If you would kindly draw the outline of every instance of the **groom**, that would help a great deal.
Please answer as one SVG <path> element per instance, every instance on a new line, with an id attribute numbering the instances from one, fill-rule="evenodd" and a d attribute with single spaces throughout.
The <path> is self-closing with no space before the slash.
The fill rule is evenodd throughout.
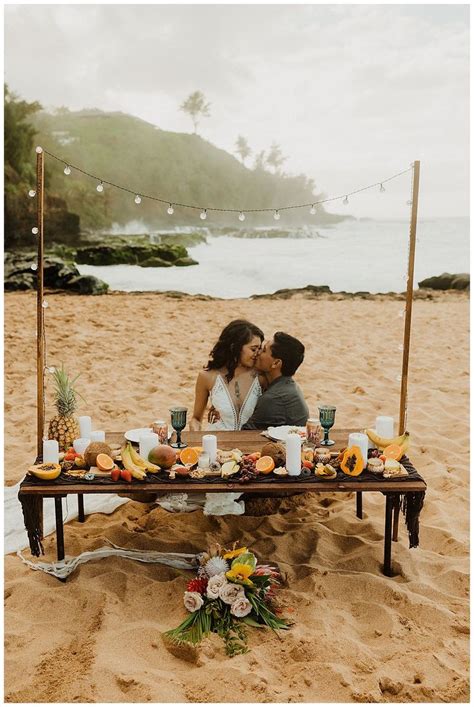
<path id="1" fill-rule="evenodd" d="M 309 413 L 308 408 L 301 390 L 292 377 L 304 360 L 305 347 L 299 340 L 283 332 L 276 332 L 271 340 L 265 341 L 255 364 L 258 371 L 264 374 L 270 385 L 259 399 L 251 417 L 243 426 L 243 430 L 264 429 L 270 426 L 288 425 L 301 426 L 306 425 Z"/>

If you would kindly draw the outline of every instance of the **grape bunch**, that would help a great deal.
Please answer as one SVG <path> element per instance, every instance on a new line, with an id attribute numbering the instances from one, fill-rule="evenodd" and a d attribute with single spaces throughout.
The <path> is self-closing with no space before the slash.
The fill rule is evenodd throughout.
<path id="1" fill-rule="evenodd" d="M 256 470 L 255 461 L 248 457 L 243 457 L 241 463 L 239 483 L 247 483 L 255 479 L 258 475 L 258 471 Z"/>

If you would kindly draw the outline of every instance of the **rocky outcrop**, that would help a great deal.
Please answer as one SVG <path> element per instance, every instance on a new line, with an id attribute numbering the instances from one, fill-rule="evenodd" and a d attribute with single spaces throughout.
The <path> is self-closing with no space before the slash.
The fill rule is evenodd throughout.
<path id="1" fill-rule="evenodd" d="M 288 299 L 297 294 L 303 294 L 313 296 L 317 296 L 321 294 L 333 294 L 329 286 L 320 286 L 308 285 L 308 286 L 301 288 L 280 289 L 271 294 L 260 294 L 252 295 L 251 299 L 267 298 L 282 299 Z"/>
<path id="2" fill-rule="evenodd" d="M 467 273 L 457 274 L 443 273 L 443 275 L 431 277 L 419 282 L 418 286 L 425 289 L 446 290 L 452 289 L 459 290 L 470 290 L 470 275 Z"/>
<path id="3" fill-rule="evenodd" d="M 108 290 L 108 285 L 98 278 L 91 276 L 82 276 L 74 264 L 53 256 L 47 256 L 44 261 L 44 287 L 48 289 L 69 291 L 84 294 L 105 294 Z M 27 290 L 36 289 L 37 281 L 37 271 L 31 268 L 38 261 L 35 253 L 21 252 L 23 253 L 6 253 L 4 261 L 4 291 Z"/>
<path id="4" fill-rule="evenodd" d="M 198 263 L 189 257 L 186 248 L 180 245 L 158 244 L 132 244 L 122 243 L 120 244 L 94 245 L 78 248 L 76 252 L 75 261 L 80 264 L 85 264 L 97 266 L 104 266 L 122 264 L 133 264 L 145 267 L 168 267 L 174 265 L 193 265 Z"/>

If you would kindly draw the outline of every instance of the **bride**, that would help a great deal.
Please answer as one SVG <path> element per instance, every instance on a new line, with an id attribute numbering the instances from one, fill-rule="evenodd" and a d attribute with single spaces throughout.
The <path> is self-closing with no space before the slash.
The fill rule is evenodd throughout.
<path id="1" fill-rule="evenodd" d="M 195 391 L 195 399 L 193 415 L 189 426 L 191 431 L 201 431 L 202 420 L 208 403 L 219 413 L 217 421 L 209 424 L 207 429 L 240 430 L 252 415 L 258 399 L 267 385 L 265 377 L 256 372 L 255 363 L 264 339 L 264 334 L 257 326 L 246 320 L 239 319 L 230 322 L 222 331 L 217 342 L 211 351 L 209 360 L 204 369 L 198 374 Z"/>

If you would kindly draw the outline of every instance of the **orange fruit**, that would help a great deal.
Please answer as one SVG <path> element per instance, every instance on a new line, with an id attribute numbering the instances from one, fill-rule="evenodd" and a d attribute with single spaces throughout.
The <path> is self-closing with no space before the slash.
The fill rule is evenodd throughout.
<path id="1" fill-rule="evenodd" d="M 268 474 L 272 472 L 275 467 L 275 463 L 273 459 L 269 456 L 263 456 L 258 459 L 255 464 L 256 470 L 260 473 L 264 474 Z"/>
<path id="2" fill-rule="evenodd" d="M 400 445 L 396 444 L 391 444 L 383 450 L 383 455 L 388 459 L 393 459 L 397 461 L 403 456 L 403 450 Z"/>
<path id="3" fill-rule="evenodd" d="M 179 454 L 179 458 L 182 464 L 187 464 L 192 466 L 198 463 L 199 455 L 195 449 L 191 447 L 184 448 Z"/>
<path id="4" fill-rule="evenodd" d="M 102 471 L 110 471 L 114 468 L 115 464 L 110 456 L 104 453 L 97 454 L 96 462 L 96 466 Z"/>

